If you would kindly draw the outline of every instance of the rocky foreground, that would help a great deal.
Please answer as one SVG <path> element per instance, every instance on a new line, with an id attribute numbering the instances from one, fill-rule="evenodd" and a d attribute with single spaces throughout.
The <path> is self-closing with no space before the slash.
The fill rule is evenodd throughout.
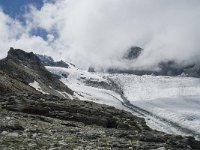
<path id="1" fill-rule="evenodd" d="M 154 149 L 163 150 L 168 149 L 173 150 L 200 149 L 200 143 L 196 141 L 191 137 L 185 137 L 170 135 L 150 129 L 145 123 L 144 119 L 134 116 L 130 113 L 120 110 L 118 110 L 113 107 L 97 104 L 92 102 L 64 99 L 54 96 L 39 94 L 35 94 L 21 93 L 15 94 L 5 94 L 0 96 L 0 149 L 16 149 L 42 149 L 40 150 L 49 149 L 53 150 L 62 149 L 109 149 L 140 149 L 145 150 Z"/>

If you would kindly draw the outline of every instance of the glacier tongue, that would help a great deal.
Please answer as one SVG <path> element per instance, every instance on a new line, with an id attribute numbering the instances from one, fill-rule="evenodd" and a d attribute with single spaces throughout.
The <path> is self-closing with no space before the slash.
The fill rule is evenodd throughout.
<path id="1" fill-rule="evenodd" d="M 116 107 L 116 108 L 125 110 L 133 113 L 146 119 L 148 125 L 153 128 L 169 133 L 177 134 L 192 135 L 200 139 L 200 79 L 195 78 L 183 77 L 175 77 L 153 76 L 141 76 L 121 74 L 115 74 L 93 73 L 81 70 L 73 66 L 69 66 L 69 68 L 54 67 L 46 66 L 49 71 L 60 76 L 61 76 L 61 81 L 74 91 L 76 92 L 74 96 L 81 100 L 87 100 Z"/>
<path id="2" fill-rule="evenodd" d="M 110 75 L 110 79 L 111 78 L 121 86 L 124 92 L 124 96 L 129 100 L 131 104 L 148 112 L 151 114 L 163 119 L 160 120 L 166 121 L 170 123 L 178 128 L 182 128 L 182 132 L 191 133 L 199 138 L 200 132 L 200 79 L 196 78 L 182 77 L 175 77 L 153 76 L 143 76 L 127 75 L 117 74 L 115 75 Z"/>

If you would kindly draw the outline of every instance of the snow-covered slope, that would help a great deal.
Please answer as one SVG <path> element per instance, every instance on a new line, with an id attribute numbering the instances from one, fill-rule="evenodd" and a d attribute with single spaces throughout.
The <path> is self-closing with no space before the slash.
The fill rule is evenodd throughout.
<path id="1" fill-rule="evenodd" d="M 86 71 L 81 70 L 71 65 L 70 64 L 69 68 L 55 67 L 46 66 L 47 69 L 51 72 L 60 76 L 61 76 L 61 81 L 65 84 L 71 89 L 75 92 L 74 96 L 79 99 L 81 100 L 85 100 L 92 101 L 103 104 L 108 104 L 106 105 L 114 106 L 117 108 L 127 110 L 127 108 L 122 105 L 121 102 L 124 100 L 122 99 L 121 99 L 120 95 L 116 93 L 113 91 L 98 87 L 92 86 L 89 85 L 84 82 L 87 81 L 92 81 L 96 83 L 107 82 L 107 79 L 101 75 L 99 74 L 94 73 L 90 73 Z"/>
<path id="2" fill-rule="evenodd" d="M 92 73 L 78 69 L 70 64 L 69 68 L 53 67 L 46 67 L 49 71 L 60 76 L 61 76 L 61 81 L 67 85 L 70 88 L 75 91 L 75 97 L 82 100 L 88 100 L 113 106 L 122 109 L 129 111 L 137 115 L 145 118 L 149 126 L 154 128 L 160 130 L 170 133 L 183 134 L 190 134 L 194 136 L 200 137 L 200 79 L 195 78 L 177 77 L 149 76 L 142 76 L 119 74 L 114 74 Z"/>
<path id="3" fill-rule="evenodd" d="M 152 76 L 145 76 L 125 75 L 121 75 L 114 75 L 109 76 L 114 80 L 119 84 L 120 84 L 124 92 L 124 95 L 133 105 L 143 109 L 161 118 L 163 118 L 176 124 L 184 128 L 189 132 L 193 132 L 200 135 L 200 79 L 196 78 L 182 77 L 174 77 Z"/>

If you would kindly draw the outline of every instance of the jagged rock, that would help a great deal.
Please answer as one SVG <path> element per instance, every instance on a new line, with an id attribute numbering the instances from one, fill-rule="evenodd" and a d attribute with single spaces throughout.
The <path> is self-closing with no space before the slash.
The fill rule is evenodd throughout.
<path id="1" fill-rule="evenodd" d="M 54 61 L 52 57 L 44 55 L 41 55 L 37 54 L 38 57 L 41 61 L 44 66 L 48 66 L 61 67 L 67 68 L 70 66 L 68 64 L 61 60 L 62 61 Z"/>
<path id="2" fill-rule="evenodd" d="M 138 58 L 143 50 L 142 48 L 134 46 L 135 47 L 131 47 L 124 55 L 123 58 L 125 59 L 132 60 Z"/>
<path id="3" fill-rule="evenodd" d="M 37 54 L 38 57 L 43 64 L 49 66 L 50 65 L 51 66 L 54 62 L 53 58 L 51 57 L 50 56 Z"/>
<path id="4" fill-rule="evenodd" d="M 20 64 L 20 63 L 24 65 L 33 69 L 42 69 L 44 68 L 41 63 L 41 62 L 37 56 L 32 52 L 28 53 L 22 50 L 18 49 L 10 48 L 10 51 L 9 49 L 8 54 L 6 58 L 7 60 L 11 60 L 18 64 Z"/>
<path id="5" fill-rule="evenodd" d="M 11 48 L 8 52 L 8 56 L 4 59 L 0 60 L 0 90 L 5 93 L 6 92 L 14 92 L 21 91 L 32 92 L 36 93 L 34 89 L 29 86 L 30 82 L 31 83 L 37 82 L 39 85 L 42 91 L 46 93 L 51 94 L 62 97 L 64 96 L 58 92 L 65 92 L 71 95 L 73 95 L 73 91 L 60 81 L 58 77 L 50 73 L 44 66 L 41 62 L 39 58 L 33 53 L 28 53 L 22 50 L 18 49 Z"/>

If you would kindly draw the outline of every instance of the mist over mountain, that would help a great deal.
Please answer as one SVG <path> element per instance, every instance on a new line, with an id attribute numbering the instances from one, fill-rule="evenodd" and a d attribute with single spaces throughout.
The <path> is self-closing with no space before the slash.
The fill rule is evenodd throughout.
<path id="1" fill-rule="evenodd" d="M 0 2 L 0 137 L 0 149 L 76 149 L 84 150 L 101 149 L 127 149 L 131 150 L 138 149 L 145 150 L 149 149 L 156 150 L 187 150 L 200 149 L 200 27 L 200 0 L 194 0 L 92 0 L 4 0 Z"/>
<path id="2" fill-rule="evenodd" d="M 200 13 L 200 1 L 196 0 L 168 0 L 170 1 L 158 0 L 149 1 L 143 0 L 127 0 L 123 1 L 119 0 L 84 0 L 57 0 L 55 1 L 44 1 L 44 5 L 40 8 L 36 8 L 30 5 L 23 16 L 23 21 L 16 18 L 14 19 L 4 13 L 3 8 L 0 11 L 0 30 L 2 34 L 0 36 L 0 50 L 2 58 L 6 56 L 6 50 L 11 46 L 32 51 L 36 53 L 45 54 L 52 56 L 57 60 L 66 60 L 73 63 L 78 66 L 87 69 L 90 65 L 100 68 L 108 68 L 112 67 L 127 68 L 147 68 L 151 70 L 157 68 L 160 62 L 174 61 L 179 64 L 193 64 L 199 62 L 200 54 L 199 45 L 200 33 L 199 27 L 200 23 L 199 19 Z M 132 62 L 122 61 L 121 57 L 131 46 L 136 46 L 140 47 L 144 50 L 139 58 Z"/>

